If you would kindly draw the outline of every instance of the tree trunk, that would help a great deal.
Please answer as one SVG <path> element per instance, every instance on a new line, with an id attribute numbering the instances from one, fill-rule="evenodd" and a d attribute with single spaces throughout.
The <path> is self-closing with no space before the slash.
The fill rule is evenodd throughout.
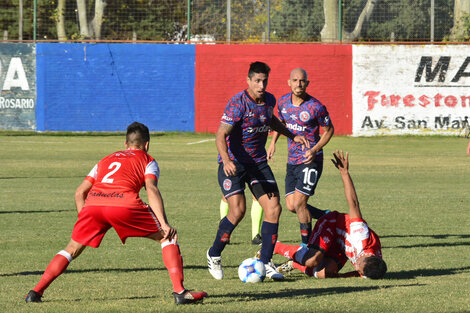
<path id="1" fill-rule="evenodd" d="M 454 25 L 451 31 L 450 39 L 453 40 L 460 40 L 465 30 L 465 25 L 462 25 L 462 21 L 461 19 L 466 15 L 470 14 L 470 0 L 454 0 Z"/>
<path id="2" fill-rule="evenodd" d="M 338 0 L 323 0 L 325 23 L 323 28 L 321 34 L 322 41 L 338 41 Z M 353 31 L 351 32 L 346 32 L 342 28 L 342 36 L 344 41 L 353 41 L 357 40 L 360 36 L 365 22 L 367 22 L 370 18 L 376 5 L 380 0 L 368 0 L 362 11 L 360 15 Z M 470 1 L 470 0 L 461 0 L 464 1 Z"/>
<path id="3" fill-rule="evenodd" d="M 77 8 L 79 17 L 79 21 L 80 35 L 82 39 L 87 39 L 91 38 L 89 29 L 87 15 L 86 4 L 85 0 L 77 0 Z"/>
<path id="4" fill-rule="evenodd" d="M 368 0 L 358 19 L 355 27 L 353 31 L 348 33 L 343 31 L 343 40 L 348 41 L 354 41 L 358 39 L 361 35 L 364 23 L 368 21 L 370 18 L 372 14 L 375 7 L 379 0 Z"/>
<path id="5" fill-rule="evenodd" d="M 64 0 L 58 0 L 57 13 L 57 19 L 56 24 L 58 39 L 60 41 L 64 41 L 68 38 L 66 38 L 65 25 L 65 20 L 64 16 L 66 5 L 66 1 Z"/>
<path id="6" fill-rule="evenodd" d="M 320 33 L 321 35 L 321 39 L 323 42 L 336 41 L 338 40 L 338 0 L 323 0 L 323 7 L 324 11 L 325 23 L 323 28 Z"/>
<path id="7" fill-rule="evenodd" d="M 103 21 L 104 11 L 104 10 L 106 6 L 106 0 L 96 0 L 95 3 L 95 9 L 93 21 L 93 30 L 95 35 L 95 39 L 99 40 L 101 37 L 101 30 Z"/>

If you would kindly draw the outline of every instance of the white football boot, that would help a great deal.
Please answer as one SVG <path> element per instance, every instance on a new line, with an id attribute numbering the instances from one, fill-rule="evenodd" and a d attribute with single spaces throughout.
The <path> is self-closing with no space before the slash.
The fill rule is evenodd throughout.
<path id="1" fill-rule="evenodd" d="M 209 255 L 209 251 L 208 249 L 206 254 L 207 258 L 208 264 L 208 269 L 210 273 L 215 279 L 219 280 L 223 279 L 224 275 L 222 266 L 221 261 L 221 257 L 212 257 Z"/>
<path id="2" fill-rule="evenodd" d="M 271 260 L 269 263 L 265 264 L 266 273 L 266 277 L 270 278 L 276 281 L 280 281 L 285 279 L 283 278 L 285 278 L 283 274 L 279 273 L 274 264 Z"/>

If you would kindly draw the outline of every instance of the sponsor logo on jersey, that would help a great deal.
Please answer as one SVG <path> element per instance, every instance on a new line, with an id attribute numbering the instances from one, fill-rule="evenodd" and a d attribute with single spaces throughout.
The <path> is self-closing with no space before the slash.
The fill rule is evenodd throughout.
<path id="1" fill-rule="evenodd" d="M 286 114 L 287 113 L 286 109 L 282 109 L 281 112 L 282 114 Z"/>
<path id="2" fill-rule="evenodd" d="M 306 111 L 302 111 L 300 114 L 300 116 L 299 116 L 301 121 L 303 122 L 307 122 L 310 118 L 310 114 Z"/>
<path id="3" fill-rule="evenodd" d="M 254 117 L 254 112 L 250 111 L 248 111 L 245 115 L 246 118 L 250 118 Z"/>
<path id="4" fill-rule="evenodd" d="M 270 128 L 268 125 L 263 125 L 265 126 L 254 127 L 250 127 L 246 128 L 246 132 L 249 133 L 254 133 L 269 132 Z"/>
<path id="5" fill-rule="evenodd" d="M 261 115 L 259 119 L 260 119 L 263 124 L 266 120 L 266 116 L 265 115 Z"/>
<path id="6" fill-rule="evenodd" d="M 232 183 L 230 179 L 225 179 L 223 183 L 223 186 L 224 190 L 229 191 L 231 189 Z"/>
<path id="7" fill-rule="evenodd" d="M 325 124 L 329 122 L 329 116 L 325 116 L 324 121 Z"/>
<path id="8" fill-rule="evenodd" d="M 291 119 L 296 120 L 298 119 L 296 115 L 295 114 L 291 114 L 290 117 Z"/>
<path id="9" fill-rule="evenodd" d="M 228 116 L 225 114 L 223 114 L 222 119 L 223 120 L 228 121 L 232 121 L 232 118 Z"/>
<path id="10" fill-rule="evenodd" d="M 306 127 L 307 126 L 301 126 L 297 124 L 295 124 L 287 123 L 286 126 L 288 129 L 296 131 L 305 131 Z"/>

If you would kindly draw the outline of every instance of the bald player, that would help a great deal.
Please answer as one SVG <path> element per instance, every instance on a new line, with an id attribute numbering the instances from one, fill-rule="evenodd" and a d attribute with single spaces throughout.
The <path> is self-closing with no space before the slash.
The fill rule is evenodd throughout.
<path id="1" fill-rule="evenodd" d="M 304 151 L 288 137 L 288 156 L 285 186 L 286 205 L 289 211 L 297 214 L 300 226 L 301 240 L 303 245 L 307 245 L 312 229 L 312 218 L 319 219 L 325 212 L 308 204 L 309 197 L 313 196 L 323 169 L 323 148 L 330 140 L 334 133 L 334 128 L 326 107 L 318 100 L 306 92 L 309 83 L 306 71 L 300 67 L 292 70 L 288 82 L 291 92 L 283 96 L 278 100 L 277 107 L 279 120 L 296 136 L 304 136 L 309 142 L 311 149 Z M 280 135 L 275 131 L 267 152 L 268 160 L 271 160 L 275 152 L 275 145 Z M 321 127 L 323 131 L 322 137 L 319 133 Z"/>

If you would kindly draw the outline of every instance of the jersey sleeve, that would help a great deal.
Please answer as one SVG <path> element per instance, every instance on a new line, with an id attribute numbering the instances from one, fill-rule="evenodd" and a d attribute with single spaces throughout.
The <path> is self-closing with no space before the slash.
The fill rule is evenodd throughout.
<path id="1" fill-rule="evenodd" d="M 98 166 L 97 163 L 89 173 L 85 179 L 86 180 L 93 184 L 95 183 L 97 177 L 98 167 Z"/>
<path id="2" fill-rule="evenodd" d="M 332 123 L 328 112 L 326 108 L 327 107 L 320 103 L 319 104 L 316 114 L 318 124 L 323 127 L 331 126 Z"/>
<path id="3" fill-rule="evenodd" d="M 282 98 L 278 100 L 277 107 L 277 115 L 280 121 L 285 124 L 285 120 L 282 113 Z"/>
<path id="4" fill-rule="evenodd" d="M 359 219 L 352 219 L 350 225 L 350 242 L 352 246 L 356 251 L 359 255 L 364 249 L 364 247 L 363 242 L 369 238 L 370 234 L 370 232 L 367 224 L 362 219 L 358 218 Z"/>
<path id="5" fill-rule="evenodd" d="M 154 160 L 152 160 L 146 167 L 145 173 L 144 175 L 145 179 L 150 178 L 154 179 L 154 180 L 158 181 L 160 173 L 159 167 L 156 161 Z"/>
<path id="6" fill-rule="evenodd" d="M 242 118 L 244 114 L 242 107 L 239 100 L 232 98 L 228 103 L 226 107 L 223 115 L 221 119 L 221 123 L 230 124 L 228 125 L 233 125 L 240 121 Z"/>

